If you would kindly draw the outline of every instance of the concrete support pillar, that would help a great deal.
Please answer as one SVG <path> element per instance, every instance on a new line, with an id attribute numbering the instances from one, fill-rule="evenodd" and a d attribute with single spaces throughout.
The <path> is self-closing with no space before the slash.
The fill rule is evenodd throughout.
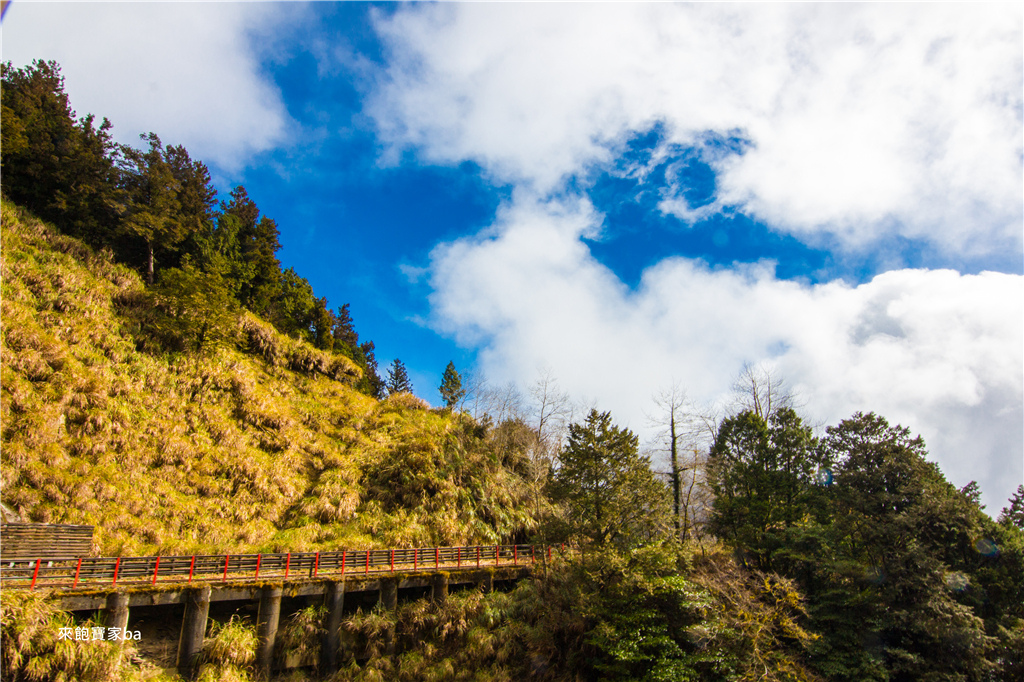
<path id="1" fill-rule="evenodd" d="M 185 608 L 178 648 L 177 667 L 179 675 L 186 680 L 194 680 L 198 672 L 197 660 L 204 641 L 210 602 L 211 588 L 208 584 L 204 586 L 188 589 L 185 600 Z"/>
<path id="2" fill-rule="evenodd" d="M 281 586 L 270 586 L 262 588 L 261 593 L 257 623 L 256 673 L 263 679 L 267 681 L 270 677 L 275 643 L 278 630 L 283 589 Z"/>
<path id="3" fill-rule="evenodd" d="M 398 584 L 396 580 L 392 579 L 381 579 L 380 601 L 384 609 L 393 615 L 397 608 L 397 590 Z M 385 634 L 385 653 L 392 656 L 395 652 L 395 634 L 394 627 L 389 627 Z"/>
<path id="4" fill-rule="evenodd" d="M 431 600 L 435 603 L 441 604 L 446 601 L 448 594 L 448 574 L 444 573 L 437 573 L 432 577 L 431 586 Z"/>
<path id="5" fill-rule="evenodd" d="M 493 574 L 489 572 L 481 574 L 477 582 L 478 587 L 484 592 L 487 593 L 493 592 Z"/>
<path id="6" fill-rule="evenodd" d="M 117 628 L 122 638 L 118 640 L 118 646 L 122 645 L 124 640 L 123 635 L 127 628 L 129 613 L 129 594 L 122 592 L 116 592 L 108 595 L 104 622 L 107 628 Z"/>
<path id="7" fill-rule="evenodd" d="M 326 611 L 324 630 L 321 641 L 320 664 L 320 672 L 322 676 L 330 675 L 337 670 L 338 651 L 341 643 L 341 624 L 344 604 L 345 582 L 334 582 L 327 585 L 324 604 Z"/>

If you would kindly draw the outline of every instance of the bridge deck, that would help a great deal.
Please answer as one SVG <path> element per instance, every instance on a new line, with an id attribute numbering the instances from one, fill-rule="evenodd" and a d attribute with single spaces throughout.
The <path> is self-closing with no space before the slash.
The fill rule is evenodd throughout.
<path id="1" fill-rule="evenodd" d="M 553 552 L 561 553 L 565 547 L 531 545 L 476 545 L 470 546 L 257 554 L 130 557 L 83 557 L 75 559 L 42 556 L 34 559 L 9 559 L 0 554 L 0 584 L 3 588 L 52 589 L 62 592 L 87 591 L 115 588 L 119 585 L 184 586 L 199 582 L 220 583 L 221 587 L 270 581 L 321 584 L 322 580 L 375 579 L 390 574 L 432 572 L 469 572 L 492 568 L 528 566 L 551 557 Z"/>

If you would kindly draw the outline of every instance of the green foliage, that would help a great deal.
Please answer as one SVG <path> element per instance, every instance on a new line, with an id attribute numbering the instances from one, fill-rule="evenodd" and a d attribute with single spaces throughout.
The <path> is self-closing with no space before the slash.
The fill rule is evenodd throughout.
<path id="1" fill-rule="evenodd" d="M 120 203 L 116 183 L 117 174 L 111 156 L 116 147 L 110 136 L 111 125 L 105 118 L 98 128 L 91 115 L 77 120 L 69 104 L 59 66 L 54 62 L 38 61 L 22 69 L 14 69 L 9 62 L 2 65 L 2 117 L 3 142 L 0 159 L 4 195 L 59 225 L 68 233 L 85 239 L 95 245 L 111 243 L 117 228 L 116 208 Z"/>
<path id="2" fill-rule="evenodd" d="M 1024 530 L 1024 485 L 1020 485 L 1011 497 L 1007 506 L 1002 509 L 999 519 L 1000 523 L 1014 526 L 1019 529 Z"/>
<path id="3" fill-rule="evenodd" d="M 923 442 L 874 414 L 858 414 L 830 429 L 818 448 L 791 410 L 781 409 L 766 423 L 752 412 L 724 421 L 712 452 L 712 480 L 717 496 L 711 526 L 746 556 L 798 580 L 808 599 L 809 625 L 821 635 L 812 646 L 812 662 L 827 678 L 837 680 L 974 680 L 1005 679 L 1014 657 L 994 652 L 1012 650 L 1024 591 L 1024 569 L 1015 528 L 994 523 L 981 512 L 976 485 L 958 490 L 947 482 L 934 464 L 927 462 Z"/>
<path id="4" fill-rule="evenodd" d="M 449 362 L 445 370 L 439 390 L 443 401 L 448 409 L 452 409 L 466 395 L 466 391 L 462 385 L 461 377 L 455 367 L 453 362 Z"/>
<path id="5" fill-rule="evenodd" d="M 122 145 L 121 152 L 123 161 L 121 178 L 126 197 L 125 211 L 122 224 L 125 231 L 140 238 L 145 242 L 147 255 L 146 274 L 149 285 L 154 283 L 154 252 L 157 247 L 174 247 L 186 237 L 189 224 L 182 220 L 181 207 L 178 197 L 181 186 L 174 174 L 171 166 L 165 160 L 165 152 L 159 137 L 153 133 L 141 136 L 151 145 L 147 153 Z"/>
<path id="6" fill-rule="evenodd" d="M 172 268 L 161 272 L 159 284 L 151 293 L 152 307 L 144 313 L 143 332 L 163 349 L 208 354 L 219 348 L 233 344 L 238 335 L 240 309 L 221 275 L 199 271 L 187 262 L 182 269 Z"/>
<path id="7" fill-rule="evenodd" d="M 810 431 L 791 408 L 782 408 L 772 412 L 767 421 L 753 411 L 746 411 L 721 423 L 709 460 L 709 479 L 715 498 L 710 528 L 713 533 L 728 540 L 746 552 L 762 570 L 776 570 L 777 554 L 787 542 L 787 533 L 813 510 L 817 489 L 813 484 L 817 473 L 826 463 Z"/>
<path id="8" fill-rule="evenodd" d="M 0 158 L 4 195 L 56 224 L 63 232 L 86 240 L 94 247 L 110 248 L 119 260 L 141 269 L 150 287 L 157 281 L 157 270 L 192 266 L 201 274 L 219 277 L 237 304 L 272 322 L 278 331 L 353 361 L 362 370 L 357 386 L 364 393 L 381 399 L 385 392 L 376 367 L 372 342 L 359 343 L 345 305 L 336 317 L 323 298 L 316 297 L 308 281 L 290 268 L 283 271 L 275 253 L 281 248 L 277 224 L 261 212 L 242 186 L 233 189 L 229 199 L 218 206 L 209 171 L 202 162 L 191 159 L 184 146 L 164 146 L 155 132 L 141 136 L 149 148 L 141 150 L 113 143 L 106 120 L 97 128 L 91 115 L 75 121 L 57 63 L 38 61 L 22 70 L 5 63 L 2 68 L 2 144 Z"/>
<path id="9" fill-rule="evenodd" d="M 401 393 L 412 393 L 413 389 L 412 384 L 408 376 L 407 369 L 400 359 L 396 358 L 388 369 L 385 387 L 388 395 L 395 395 Z"/>
<path id="10" fill-rule="evenodd" d="M 349 663 L 334 679 L 453 680 L 815 680 L 800 660 L 803 648 L 813 638 L 795 623 L 801 612 L 800 597 L 786 580 L 745 571 L 723 556 L 694 560 L 677 547 L 650 547 L 624 554 L 608 549 L 569 562 L 558 558 L 546 565 L 544 579 L 521 580 L 510 593 L 456 592 L 439 604 L 420 599 L 401 606 L 395 615 L 377 609 L 348 618 L 341 658 Z M 394 657 L 386 656 L 383 643 L 393 627 L 398 651 Z"/>
<path id="11" fill-rule="evenodd" d="M 570 425 L 567 444 L 559 455 L 557 468 L 552 479 L 550 491 L 554 500 L 564 505 L 573 535 L 597 546 L 611 544 L 621 547 L 635 546 L 662 536 L 670 519 L 668 494 L 664 485 L 656 479 L 650 468 L 649 458 L 639 454 L 637 437 L 627 429 L 622 429 L 612 424 L 610 413 L 591 410 L 584 423 Z"/>

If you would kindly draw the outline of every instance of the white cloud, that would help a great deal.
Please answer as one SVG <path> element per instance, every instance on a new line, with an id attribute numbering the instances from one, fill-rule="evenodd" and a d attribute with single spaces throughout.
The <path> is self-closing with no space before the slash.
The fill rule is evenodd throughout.
<path id="1" fill-rule="evenodd" d="M 473 158 L 498 180 L 550 192 L 571 176 L 611 160 L 627 136 L 663 121 L 672 143 L 687 143 L 710 130 L 724 135 L 737 130 L 753 144 L 745 155 L 718 159 L 719 201 L 738 205 L 779 229 L 813 242 L 822 232 L 837 236 L 848 248 L 864 248 L 877 238 L 895 233 L 928 241 L 946 252 L 979 255 L 1021 248 L 1022 192 L 1022 12 L 1018 4 L 802 4 L 779 6 L 719 4 L 466 4 L 413 6 L 376 22 L 391 50 L 388 72 L 369 108 L 393 151 L 414 147 L 426 160 L 448 164 Z M 693 219 L 685 203 L 668 201 L 662 207 Z"/>
<path id="2" fill-rule="evenodd" d="M 699 400 L 720 400 L 744 362 L 771 362 L 798 389 L 810 417 L 831 424 L 858 411 L 875 411 L 922 434 L 947 475 L 961 486 L 974 477 L 981 483 L 991 508 L 997 511 L 1024 475 L 1021 415 L 1024 410 L 1024 277 L 1004 274 L 961 275 L 952 271 L 901 270 L 888 272 L 854 288 L 839 281 L 812 286 L 776 279 L 770 263 L 716 271 L 697 261 L 673 257 L 647 270 L 635 292 L 591 256 L 580 236 L 598 229 L 601 219 L 585 201 L 537 202 L 521 195 L 502 209 L 492 231 L 438 246 L 432 255 L 434 324 L 466 345 L 478 346 L 482 372 L 496 381 L 530 381 L 537 366 L 548 365 L 566 388 L 578 396 L 592 396 L 621 422 L 643 432 L 652 394 L 677 379 Z"/>
<path id="3" fill-rule="evenodd" d="M 184 144 L 191 155 L 230 173 L 238 172 L 255 154 L 283 142 L 290 122 L 279 91 L 261 72 L 260 57 L 273 33 L 301 13 L 301 8 L 264 3 L 22 2 L 12 4 L 3 23 L 3 58 L 20 67 L 35 59 L 56 60 L 61 66 L 71 103 L 80 116 L 89 113 L 112 120 L 116 140 L 139 145 L 138 134 L 154 131 L 168 144 Z"/>

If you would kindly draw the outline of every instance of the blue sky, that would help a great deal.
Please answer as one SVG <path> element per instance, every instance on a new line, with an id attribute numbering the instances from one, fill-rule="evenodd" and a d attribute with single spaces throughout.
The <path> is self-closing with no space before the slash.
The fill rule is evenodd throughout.
<path id="1" fill-rule="evenodd" d="M 151 130 L 208 163 L 223 194 L 240 183 L 281 229 L 281 257 L 335 307 L 349 301 L 360 335 L 375 341 L 382 366 L 397 356 L 408 365 L 418 394 L 436 404 L 441 372 L 450 359 L 499 385 L 514 382 L 525 392 L 544 369 L 578 400 L 597 404 L 646 436 L 651 395 L 676 380 L 696 402 L 727 411 L 732 381 L 745 363 L 767 365 L 787 377 L 816 423 L 833 423 L 857 410 L 874 410 L 921 433 L 954 483 L 980 480 L 990 507 L 998 507 L 1024 476 L 1024 252 L 1022 248 L 1022 15 L 1015 5 L 670 5 L 666 4 L 48 3 L 17 0 L 4 19 L 3 58 L 19 65 L 38 57 L 60 61 L 75 109 L 109 117 L 121 142 Z"/>

